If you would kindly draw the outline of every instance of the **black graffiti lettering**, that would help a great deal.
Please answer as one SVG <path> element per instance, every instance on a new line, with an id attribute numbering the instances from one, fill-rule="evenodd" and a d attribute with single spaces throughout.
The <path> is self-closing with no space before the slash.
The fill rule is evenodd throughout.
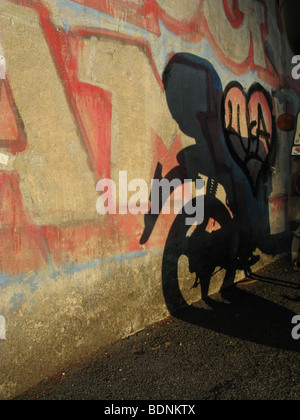
<path id="1" fill-rule="evenodd" d="M 227 129 L 229 131 L 233 134 L 237 134 L 237 135 L 241 136 L 241 131 L 240 110 L 240 106 L 241 105 L 237 104 L 236 109 L 237 131 L 234 127 L 233 124 L 233 118 L 234 114 L 233 109 L 233 104 L 231 100 L 228 101 L 229 117 L 229 123 Z"/>
<path id="2" fill-rule="evenodd" d="M 224 124 L 224 131 L 228 147 L 233 157 L 246 174 L 251 184 L 253 190 L 255 193 L 259 174 L 266 163 L 271 149 L 273 132 L 272 131 L 272 113 L 270 96 L 266 90 L 260 85 L 256 84 L 251 87 L 248 93 L 245 93 L 242 86 L 236 82 L 232 82 L 228 86 L 224 94 L 223 104 Z"/>
<path id="3" fill-rule="evenodd" d="M 261 137 L 265 138 L 268 142 L 268 145 L 270 142 L 271 135 L 267 130 L 266 123 L 264 117 L 262 108 L 261 104 L 258 104 L 258 121 L 257 138 L 261 138 Z M 262 126 L 262 130 L 261 128 Z"/>

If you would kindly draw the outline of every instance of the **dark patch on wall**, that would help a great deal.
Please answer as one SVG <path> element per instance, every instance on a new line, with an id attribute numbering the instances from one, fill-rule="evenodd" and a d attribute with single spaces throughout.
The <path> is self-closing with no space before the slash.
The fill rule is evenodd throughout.
<path id="1" fill-rule="evenodd" d="M 207 180 L 204 204 L 204 220 L 202 224 L 192 228 L 186 224 L 185 206 L 172 225 L 166 241 L 162 266 L 162 285 L 166 303 L 171 313 L 184 306 L 188 307 L 181 292 L 178 277 L 178 267 L 181 256 L 187 257 L 190 271 L 195 279 L 189 287 L 201 289 L 201 299 L 208 299 L 210 281 L 218 271 L 224 272 L 223 283 L 224 287 L 233 284 L 237 271 L 242 269 L 246 275 L 251 274 L 251 267 L 261 259 L 254 253 L 258 249 L 267 254 L 276 255 L 286 250 L 289 239 L 286 234 L 272 236 L 270 232 L 269 217 L 269 196 L 271 192 L 272 180 L 268 163 L 274 132 L 271 96 L 260 84 L 254 84 L 247 93 L 237 82 L 230 83 L 224 93 L 219 76 L 211 64 L 206 60 L 190 54 L 181 53 L 174 56 L 167 66 L 163 75 L 166 97 L 171 114 L 185 134 L 195 139 L 195 145 L 183 149 L 177 156 L 178 164 L 163 178 L 170 181 L 178 179 L 182 182 L 186 179 L 196 180 L 203 177 Z M 145 227 L 140 244 L 144 244 L 149 240 L 159 215 L 151 214 L 151 209 L 149 214 L 145 215 Z M 159 162 L 153 179 L 162 179 L 162 166 Z M 165 202 L 160 201 L 160 210 Z"/>

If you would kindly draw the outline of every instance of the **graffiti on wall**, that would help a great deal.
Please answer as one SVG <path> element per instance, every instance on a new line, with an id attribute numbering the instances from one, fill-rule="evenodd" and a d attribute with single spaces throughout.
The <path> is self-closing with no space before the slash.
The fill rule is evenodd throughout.
<path id="1" fill-rule="evenodd" d="M 8 150 L 15 154 L 20 153 L 25 150 L 27 143 L 26 135 L 23 121 L 18 111 L 9 82 L 6 76 L 6 62 L 3 50 L 0 43 L 0 106 L 1 110 L 0 119 L 0 147 Z"/>
<path id="2" fill-rule="evenodd" d="M 268 224 L 268 191 L 263 186 L 267 181 L 259 179 L 259 174 L 266 165 L 271 145 L 275 140 L 273 126 L 272 103 L 268 94 L 260 84 L 254 84 L 247 95 L 240 85 L 235 82 L 230 83 L 223 93 L 221 80 L 212 65 L 206 60 L 190 54 L 182 53 L 174 56 L 167 65 L 163 77 L 165 91 L 170 112 L 184 133 L 195 138 L 195 145 L 183 149 L 177 156 L 177 165 L 166 175 L 165 180 L 203 178 L 206 182 L 204 219 L 202 225 L 191 228 L 184 222 L 187 215 L 184 209 L 175 219 L 169 232 L 165 247 L 162 270 L 164 297 L 171 312 L 185 303 L 179 284 L 178 274 L 180 257 L 186 256 L 190 272 L 195 274 L 195 280 L 191 287 L 200 288 L 202 298 L 207 298 L 209 291 L 210 279 L 222 268 L 224 272 L 223 284 L 227 286 L 234 281 L 237 270 L 244 270 L 246 275 L 251 273 L 251 267 L 259 261 L 259 256 L 254 254 L 257 248 L 262 247 L 261 238 L 263 232 L 265 252 L 274 252 L 278 237 L 271 237 Z M 151 235 L 159 216 L 145 215 L 145 229 L 140 242 L 145 243 Z M 253 194 L 249 194 L 236 169 L 237 165 L 232 165 L 232 158 L 236 161 L 251 185 Z M 158 166 L 156 176 L 161 177 Z M 249 214 L 257 211 L 254 217 Z M 201 92 L 201 96 L 196 93 Z"/>
<path id="3" fill-rule="evenodd" d="M 120 170 L 128 170 L 130 178 L 153 179 L 153 169 L 161 167 L 160 177 L 196 178 L 200 175 L 207 178 L 206 188 L 220 204 L 229 223 L 238 214 L 241 226 L 248 218 L 239 207 L 255 206 L 261 198 L 259 175 L 267 163 L 274 137 L 270 93 L 258 83 L 249 89 L 238 78 L 251 79 L 255 70 L 261 83 L 277 89 L 291 82 L 272 53 L 274 43 L 277 49 L 284 45 L 279 18 L 273 4 L 267 5 L 265 1 L 193 0 L 187 2 L 159 0 L 130 1 L 100 0 L 63 1 L 5 0 L 1 5 L 0 55 L 4 58 L 0 65 L 1 84 L 0 150 L 9 157 L 9 164 L 1 167 L 1 271 L 11 274 L 22 273 L 47 267 L 74 266 L 83 262 L 118 254 L 125 254 L 153 247 L 164 248 L 174 217 L 143 222 L 143 217 L 118 215 L 109 220 L 99 217 L 96 211 L 97 194 L 96 185 L 100 178 L 114 178 Z M 202 227 L 204 236 L 221 231 L 223 220 L 213 213 Z M 239 167 L 257 195 L 250 198 L 242 175 L 235 166 Z M 224 70 L 226 81 L 235 81 L 224 90 L 222 76 Z M 232 47 L 237 36 L 240 41 L 240 48 Z M 248 251 L 246 260 L 250 261 L 252 254 Z M 181 82 L 186 89 L 176 89 Z M 213 64 L 201 57 L 209 56 Z M 139 240 L 144 230 L 143 245 Z M 30 82 L 24 83 L 24 73 Z M 194 85 L 186 83 L 190 79 L 194 80 Z M 151 233 L 156 226 L 157 234 Z M 19 26 L 16 32 L 14 22 Z"/>
<path id="4" fill-rule="evenodd" d="M 258 83 L 254 84 L 247 93 L 246 93 L 241 85 L 233 81 L 225 90 L 224 97 L 224 125 L 228 147 L 239 164 L 248 176 L 254 191 L 256 190 L 259 175 L 268 158 L 274 138 L 274 124 L 272 114 L 272 100 L 270 94 Z"/>
<path id="5" fill-rule="evenodd" d="M 194 43 L 202 42 L 207 37 L 219 59 L 239 73 L 257 69 L 261 77 L 274 77 L 274 68 L 265 48 L 265 41 L 272 28 L 268 26 L 268 8 L 265 0 L 257 1 L 246 0 L 240 3 L 229 0 L 222 0 L 220 5 L 220 0 L 193 0 L 188 2 L 163 0 L 125 1 L 111 0 L 107 2 L 94 0 L 76 0 L 75 3 L 86 5 L 102 12 L 112 15 L 117 19 L 124 20 L 155 35 L 160 38 L 164 27 L 181 39 Z M 282 33 L 282 24 L 275 8 L 272 12 L 276 15 L 276 28 Z M 220 25 L 224 30 L 226 37 L 219 31 Z M 239 38 L 239 46 L 233 47 L 238 43 L 234 41 Z M 277 33 L 277 41 L 279 36 Z"/>

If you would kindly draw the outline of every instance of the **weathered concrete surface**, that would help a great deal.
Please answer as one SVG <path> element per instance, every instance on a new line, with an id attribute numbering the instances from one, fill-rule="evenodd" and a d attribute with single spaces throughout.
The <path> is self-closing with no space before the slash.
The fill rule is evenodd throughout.
<path id="1" fill-rule="evenodd" d="M 15 311 L 6 316 L 7 334 L 5 341 L 0 341 L 1 357 L 1 377 L 3 397 L 8 398 L 27 389 L 47 376 L 65 368 L 69 364 L 75 362 L 101 347 L 114 341 L 131 335 L 147 326 L 166 318 L 169 313 L 163 298 L 160 271 L 162 258 L 152 253 L 143 258 L 123 261 L 104 261 L 88 270 L 88 283 L 81 273 L 59 275 L 54 279 L 41 272 L 43 287 L 34 291 L 34 302 L 31 298 L 36 285 L 29 279 L 14 287 Z M 190 281 L 186 281 L 182 290 L 188 303 L 201 299 L 201 291 L 197 289 L 190 290 L 194 280 L 192 276 Z M 215 278 L 210 293 L 216 293 L 222 285 L 223 275 L 219 279 Z M 10 295 L 3 292 L 3 303 L 9 304 Z M 244 278 L 241 272 L 236 280 Z M 22 304 L 18 301 L 22 296 Z"/>
<path id="2" fill-rule="evenodd" d="M 300 312 L 300 288 L 299 275 L 292 270 L 290 260 L 281 260 L 259 272 L 254 276 L 259 282 L 247 284 L 242 283 L 219 294 L 213 296 L 209 301 L 196 304 L 193 309 L 183 311 L 174 316 L 147 328 L 143 332 L 104 348 L 78 364 L 60 372 L 55 376 L 47 378 L 38 386 L 17 398 L 21 400 L 106 400 L 121 401 L 126 407 L 126 400 L 135 400 L 132 405 L 136 404 L 142 408 L 141 400 L 170 402 L 212 400 L 299 400 L 300 396 L 299 354 L 300 350 L 300 341 L 294 341 L 291 336 L 293 316 Z M 197 406 L 198 414 L 202 408 L 200 402 Z M 102 408 L 110 405 L 104 402 Z"/>
<path id="3" fill-rule="evenodd" d="M 218 292 L 224 280 L 229 284 L 239 280 L 250 267 L 255 271 L 285 252 L 289 229 L 286 206 L 289 189 L 289 163 L 293 134 L 279 133 L 274 124 L 276 117 L 287 110 L 299 111 L 299 88 L 291 78 L 291 55 L 273 2 L 245 0 L 237 8 L 234 2 L 213 0 L 195 1 L 52 0 L 36 1 L 1 0 L 0 17 L 0 316 L 5 318 L 5 340 L 0 338 L 0 398 L 11 398 L 58 370 L 107 344 L 141 330 L 151 324 L 167 317 L 171 306 L 179 302 L 169 302 L 173 289 L 188 303 L 197 301 L 205 294 Z M 118 183 L 120 171 L 127 171 L 128 180 L 143 180 L 149 189 L 154 175 L 200 178 L 205 179 L 205 220 L 192 247 L 188 238 L 195 238 L 193 230 L 178 233 L 174 214 L 159 216 L 155 225 L 141 214 L 126 214 L 128 202 L 137 190 L 128 191 L 128 201 L 116 190 L 117 214 L 99 215 L 96 206 L 100 193 L 95 189 L 99 180 L 110 179 Z M 166 265 L 166 254 L 172 263 Z"/>

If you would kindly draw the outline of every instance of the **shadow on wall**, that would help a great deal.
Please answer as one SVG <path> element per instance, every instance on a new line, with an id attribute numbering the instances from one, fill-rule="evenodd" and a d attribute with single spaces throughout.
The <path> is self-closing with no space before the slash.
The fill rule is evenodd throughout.
<path id="1" fill-rule="evenodd" d="M 185 134 L 195 139 L 195 145 L 183 149 L 177 156 L 178 164 L 163 178 L 171 181 L 178 178 L 181 182 L 188 179 L 195 181 L 200 178 L 205 179 L 206 185 L 204 207 L 204 222 L 200 225 L 191 227 L 186 224 L 187 215 L 184 207 L 171 226 L 165 246 L 162 267 L 162 282 L 164 297 L 169 311 L 173 314 L 180 308 L 185 308 L 184 320 L 195 319 L 195 309 L 187 304 L 182 292 L 179 280 L 179 266 L 182 255 L 188 259 L 189 269 L 196 277 L 190 288 L 200 288 L 202 299 L 207 301 L 210 282 L 216 272 L 224 271 L 223 288 L 233 285 L 237 270 L 243 270 L 247 276 L 251 274 L 251 268 L 260 258 L 253 253 L 259 248 L 265 254 L 276 255 L 289 250 L 290 238 L 289 234 L 271 236 L 269 222 L 269 197 L 272 188 L 269 162 L 274 154 L 275 134 L 271 96 L 261 85 L 256 83 L 247 92 L 236 82 L 230 83 L 224 92 L 218 75 L 213 67 L 208 61 L 190 54 L 182 53 L 173 56 L 162 75 L 168 104 L 171 114 Z M 151 214 L 145 215 L 145 227 L 140 244 L 146 243 L 150 237 L 159 216 Z M 158 164 L 154 179 L 162 179 L 162 166 Z M 161 195 L 160 211 L 164 203 Z M 196 205 L 195 198 L 191 204 Z"/>

